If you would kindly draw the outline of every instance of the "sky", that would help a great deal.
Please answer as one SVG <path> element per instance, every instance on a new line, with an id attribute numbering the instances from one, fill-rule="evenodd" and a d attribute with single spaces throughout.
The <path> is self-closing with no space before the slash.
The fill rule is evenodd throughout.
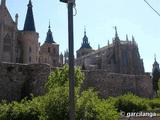
<path id="1" fill-rule="evenodd" d="M 76 5 L 77 13 L 74 17 L 74 48 L 76 52 L 80 48 L 84 34 L 84 26 L 86 26 L 87 35 L 90 43 L 93 49 L 98 49 L 98 43 L 102 47 L 107 45 L 108 41 L 112 42 L 112 38 L 115 36 L 114 26 L 117 26 L 118 33 L 120 40 L 125 40 L 127 33 L 131 41 L 132 36 L 134 36 L 139 48 L 140 55 L 144 62 L 145 72 L 152 72 L 152 65 L 154 61 L 154 54 L 156 54 L 157 60 L 160 63 L 160 17 L 142 0 L 76 0 Z M 62 3 L 58 0 L 32 0 L 34 18 L 35 22 L 36 30 L 39 34 L 39 41 L 42 45 L 45 40 L 49 22 L 50 20 L 52 33 L 53 33 L 54 41 L 60 45 L 60 52 L 64 53 L 64 52 L 68 47 L 68 32 L 67 5 L 64 3 Z M 23 29 L 27 9 L 27 5 L 29 0 L 7 0 L 7 6 L 13 19 L 15 19 L 15 14 L 18 13 L 19 17 L 18 25 L 19 31 Z M 160 12 L 160 0 L 147 0 L 156 10 Z"/>

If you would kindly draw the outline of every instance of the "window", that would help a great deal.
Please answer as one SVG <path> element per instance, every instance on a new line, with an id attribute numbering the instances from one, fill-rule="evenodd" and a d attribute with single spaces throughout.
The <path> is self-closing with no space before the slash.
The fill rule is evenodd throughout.
<path id="1" fill-rule="evenodd" d="M 33 52 L 32 51 L 31 47 L 29 47 L 29 53 Z"/>
<path id="2" fill-rule="evenodd" d="M 50 47 L 48 47 L 48 53 L 50 53 Z"/>
<path id="3" fill-rule="evenodd" d="M 11 39 L 9 35 L 10 34 L 7 34 L 4 39 L 4 43 L 3 50 L 7 52 L 10 52 L 11 50 Z"/>
<path id="4" fill-rule="evenodd" d="M 29 62 L 31 63 L 32 62 L 31 55 L 29 58 Z"/>

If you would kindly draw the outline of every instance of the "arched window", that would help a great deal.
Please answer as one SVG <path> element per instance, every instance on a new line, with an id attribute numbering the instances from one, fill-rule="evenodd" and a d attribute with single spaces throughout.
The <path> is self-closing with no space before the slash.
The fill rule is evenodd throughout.
<path id="1" fill-rule="evenodd" d="M 11 39 L 8 33 L 4 38 L 4 40 L 3 44 L 4 42 L 3 47 L 3 51 L 6 52 L 10 52 L 11 50 Z"/>
<path id="2" fill-rule="evenodd" d="M 29 53 L 33 52 L 32 51 L 31 47 L 29 47 Z"/>

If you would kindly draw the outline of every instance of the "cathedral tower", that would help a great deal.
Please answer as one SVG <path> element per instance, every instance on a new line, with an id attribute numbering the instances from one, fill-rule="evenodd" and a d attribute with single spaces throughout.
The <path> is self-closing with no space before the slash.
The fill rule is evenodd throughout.
<path id="1" fill-rule="evenodd" d="M 88 38 L 86 34 L 86 29 L 84 29 L 84 35 L 82 43 L 80 48 L 77 52 L 77 58 L 78 58 L 87 54 L 93 51 L 94 51 L 90 45 L 90 42 L 89 44 Z"/>
<path id="2" fill-rule="evenodd" d="M 47 63 L 53 66 L 54 67 L 58 67 L 59 65 L 59 45 L 54 41 L 53 36 L 51 30 L 50 23 L 49 26 L 46 39 L 44 43 L 40 48 L 40 57 L 39 62 L 42 63 Z"/>
<path id="3" fill-rule="evenodd" d="M 32 4 L 31 0 L 29 0 L 28 8 L 25 21 L 24 28 L 21 35 L 22 39 L 21 44 L 22 42 L 22 52 L 23 50 L 22 55 L 23 56 L 22 59 L 23 61 L 21 62 L 26 63 L 38 63 L 39 53 L 39 45 L 38 41 L 39 35 L 36 31 L 35 26 L 33 13 L 32 8 Z"/>

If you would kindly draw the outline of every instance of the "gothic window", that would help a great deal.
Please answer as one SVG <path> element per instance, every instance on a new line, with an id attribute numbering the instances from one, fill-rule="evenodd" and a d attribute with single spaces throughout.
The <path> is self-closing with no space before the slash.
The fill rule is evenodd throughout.
<path id="1" fill-rule="evenodd" d="M 4 39 L 4 44 L 3 49 L 6 53 L 7 52 L 11 51 L 11 39 L 9 35 L 7 34 Z"/>

